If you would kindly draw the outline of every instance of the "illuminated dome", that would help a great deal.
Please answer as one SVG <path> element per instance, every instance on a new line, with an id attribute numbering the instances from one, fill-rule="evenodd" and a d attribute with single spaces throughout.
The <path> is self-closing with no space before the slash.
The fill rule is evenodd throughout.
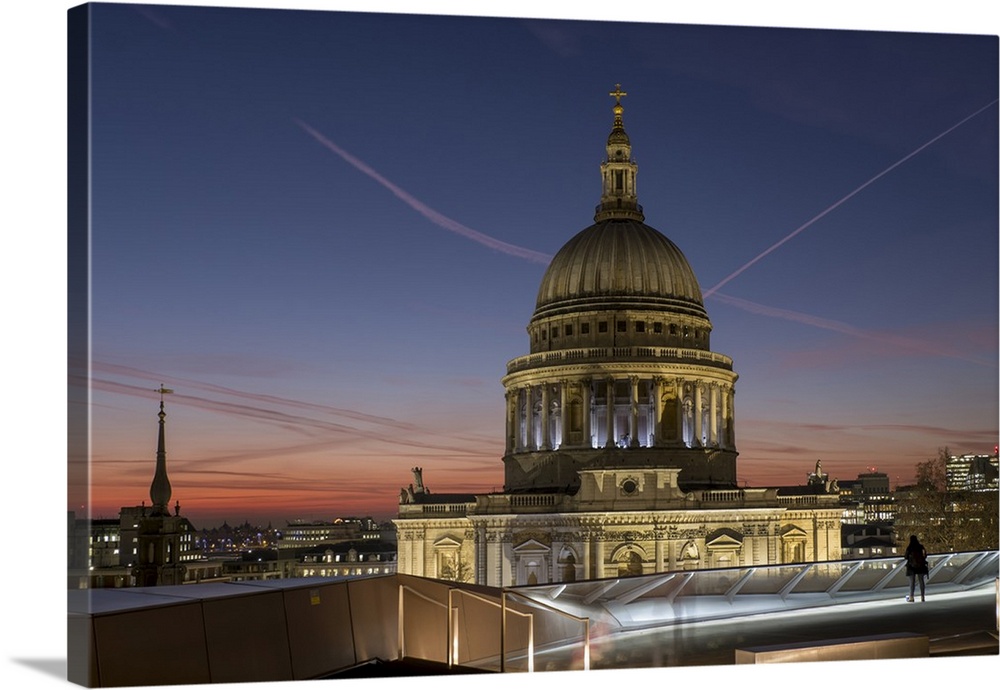
<path id="1" fill-rule="evenodd" d="M 532 353 L 568 348 L 654 346 L 708 350 L 712 326 L 704 307 L 701 290 L 691 266 L 679 248 L 663 234 L 646 224 L 642 206 L 638 204 L 636 182 L 638 167 L 633 159 L 630 140 L 624 129 L 620 99 L 625 93 L 616 87 L 613 128 L 606 145 L 606 159 L 601 165 L 602 193 L 593 224 L 570 239 L 553 258 L 541 282 L 534 312 L 528 326 Z"/>
<path id="2" fill-rule="evenodd" d="M 615 309 L 647 309 L 669 311 L 707 319 L 699 286 L 692 268 L 679 248 L 660 232 L 638 220 L 613 218 L 601 221 L 583 230 L 567 242 L 554 257 L 541 282 L 537 298 L 534 319 L 571 311 Z"/>
<path id="3" fill-rule="evenodd" d="M 674 481 L 685 490 L 696 488 L 736 488 L 736 450 L 734 430 L 734 386 L 738 377 L 728 356 L 711 350 L 711 326 L 697 279 L 686 257 L 671 240 L 647 224 L 636 193 L 637 165 L 622 121 L 621 88 L 616 86 L 613 126 L 601 167 L 602 189 L 593 224 L 573 236 L 554 256 L 541 281 L 533 314 L 528 324 L 529 353 L 509 361 L 503 382 L 506 397 L 505 490 L 576 492 L 586 471 L 655 469 L 679 472 Z"/>

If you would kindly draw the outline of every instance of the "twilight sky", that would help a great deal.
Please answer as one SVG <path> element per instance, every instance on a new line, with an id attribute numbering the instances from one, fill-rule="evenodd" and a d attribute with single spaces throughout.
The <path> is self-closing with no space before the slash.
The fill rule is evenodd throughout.
<path id="1" fill-rule="evenodd" d="M 600 194 L 599 167 L 612 120 L 610 91 L 620 82 L 646 221 L 677 243 L 698 275 L 713 326 L 712 349 L 734 358 L 739 479 L 751 485 L 800 483 L 819 458 L 833 476 L 849 480 L 873 466 L 902 483 L 943 445 L 955 452 L 991 452 L 998 438 L 998 102 L 997 37 L 985 36 L 99 4 L 93 8 L 92 495 L 70 489 L 70 509 L 107 517 L 149 498 L 155 451 L 159 384 L 167 385 L 167 458 L 174 499 L 195 525 L 391 513 L 416 464 L 432 492 L 486 492 L 503 485 L 503 376 L 506 362 L 529 351 L 526 330 L 547 258 L 591 222 Z"/>

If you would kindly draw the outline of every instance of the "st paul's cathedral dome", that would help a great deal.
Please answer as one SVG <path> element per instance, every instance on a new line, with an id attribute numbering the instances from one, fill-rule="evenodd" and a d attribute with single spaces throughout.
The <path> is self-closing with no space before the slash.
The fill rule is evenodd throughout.
<path id="1" fill-rule="evenodd" d="M 510 491 L 575 490 L 579 470 L 633 466 L 679 469 L 681 482 L 689 487 L 734 487 L 736 480 L 733 398 L 736 376 L 729 357 L 710 351 L 711 326 L 694 271 L 678 246 L 647 223 L 636 192 L 637 167 L 623 122 L 622 91 L 616 88 L 613 127 L 606 144 L 606 158 L 601 165 L 602 193 L 592 224 L 571 238 L 555 255 L 541 281 L 534 312 L 527 327 L 531 354 L 510 361 L 503 381 L 507 397 L 505 488 Z"/>

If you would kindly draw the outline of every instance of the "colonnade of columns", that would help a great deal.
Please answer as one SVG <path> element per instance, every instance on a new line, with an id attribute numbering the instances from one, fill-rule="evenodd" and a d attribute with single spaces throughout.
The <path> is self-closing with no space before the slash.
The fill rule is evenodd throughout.
<path id="1" fill-rule="evenodd" d="M 712 447 L 734 449 L 733 410 L 734 389 L 731 382 L 715 380 L 657 376 L 649 378 L 630 376 L 551 381 L 513 386 L 507 389 L 506 453 L 555 450 L 563 447 L 586 448 L 613 447 Z"/>

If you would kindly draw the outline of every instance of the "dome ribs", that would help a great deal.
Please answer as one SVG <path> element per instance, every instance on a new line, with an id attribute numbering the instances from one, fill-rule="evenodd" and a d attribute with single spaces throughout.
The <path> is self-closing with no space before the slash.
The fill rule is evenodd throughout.
<path id="1" fill-rule="evenodd" d="M 652 227 L 634 220 L 611 219 L 596 223 L 577 234 L 554 257 L 540 284 L 535 312 L 560 303 L 597 298 L 604 302 L 613 297 L 626 302 L 634 298 L 649 298 L 667 307 L 672 304 L 684 305 L 683 310 L 688 313 L 693 309 L 706 319 L 700 287 L 688 262 L 676 245 Z"/>

